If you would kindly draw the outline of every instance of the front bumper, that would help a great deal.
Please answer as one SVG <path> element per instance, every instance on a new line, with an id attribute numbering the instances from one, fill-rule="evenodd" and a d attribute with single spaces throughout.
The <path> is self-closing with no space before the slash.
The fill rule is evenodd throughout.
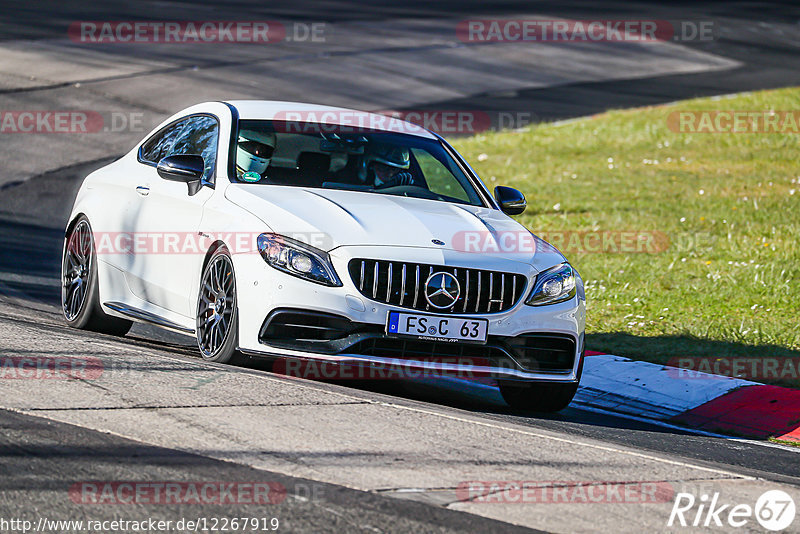
<path id="1" fill-rule="evenodd" d="M 399 366 L 427 371 L 510 380 L 573 383 L 579 379 L 579 366 L 584 347 L 585 302 L 577 296 L 569 301 L 553 305 L 536 307 L 525 305 L 522 297 L 513 308 L 503 312 L 487 314 L 456 314 L 465 317 L 481 317 L 489 320 L 487 345 L 437 344 L 429 341 L 427 346 L 398 347 L 397 339 L 387 337 L 384 332 L 389 311 L 410 311 L 363 297 L 350 278 L 347 267 L 349 259 L 367 257 L 445 265 L 493 269 L 524 274 L 530 282 L 536 272 L 530 265 L 514 261 L 440 249 L 380 247 L 344 247 L 330 253 L 334 266 L 343 283 L 343 287 L 329 287 L 305 281 L 269 267 L 258 254 L 235 255 L 234 262 L 237 278 L 239 318 L 239 349 L 248 354 L 329 362 L 357 366 Z M 271 319 L 286 310 L 337 317 L 332 324 L 341 331 L 332 335 L 332 339 L 301 340 L 283 327 L 268 332 Z M 559 366 L 520 358 L 520 343 L 532 346 L 522 354 L 534 354 L 542 348 L 538 340 L 546 340 L 545 346 L 556 344 L 562 353 L 568 345 L 572 351 L 568 362 L 560 355 Z"/>

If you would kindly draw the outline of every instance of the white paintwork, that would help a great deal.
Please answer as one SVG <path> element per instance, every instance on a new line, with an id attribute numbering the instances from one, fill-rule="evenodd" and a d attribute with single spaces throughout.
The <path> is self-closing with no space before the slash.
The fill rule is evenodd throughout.
<path id="1" fill-rule="evenodd" d="M 445 203 L 438 201 L 353 191 L 302 188 L 271 185 L 235 183 L 226 188 L 225 198 L 256 216 L 262 215 L 265 224 L 282 234 L 291 235 L 327 251 L 343 246 L 368 246 L 421 247 L 452 250 L 458 249 L 456 236 L 463 231 L 492 241 L 497 249 L 501 249 L 503 236 L 528 233 L 524 227 L 497 209 Z M 479 254 L 471 251 L 464 258 L 468 263 L 479 262 L 485 264 L 487 256 L 501 262 L 510 259 L 527 264 L 532 262 L 538 272 L 565 261 L 562 255 L 550 247 L 538 247 L 536 254 L 525 252 L 505 252 L 501 254 Z M 444 241 L 444 246 L 431 244 L 433 239 Z M 489 244 L 482 242 L 486 249 L 495 250 Z"/>
<path id="2" fill-rule="evenodd" d="M 270 231 L 299 238 L 323 235 L 323 247 L 330 255 L 343 287 L 326 287 L 285 274 L 267 265 L 258 252 L 224 240 L 233 254 L 239 313 L 239 347 L 246 351 L 340 361 L 364 357 L 342 354 L 334 356 L 268 348 L 258 342 L 258 332 L 266 316 L 277 307 L 290 307 L 336 313 L 357 322 L 386 325 L 388 311 L 402 309 L 363 298 L 348 275 L 347 264 L 351 258 L 373 258 L 487 269 L 525 274 L 530 281 L 536 273 L 565 261 L 563 255 L 549 247 L 519 254 L 481 254 L 458 251 L 452 244 L 452 236 L 461 231 L 479 231 L 494 235 L 500 232 L 527 232 L 523 227 L 494 207 L 473 207 L 426 200 L 356 192 L 230 182 L 227 173 L 232 114 L 226 104 L 217 102 L 195 105 L 167 119 L 143 139 L 175 119 L 201 112 L 214 114 L 221 121 L 214 188 L 206 187 L 190 198 L 184 184 L 162 181 L 153 167 L 137 162 L 138 145 L 119 160 L 87 176 L 79 192 L 69 221 L 85 213 L 96 232 L 200 232 L 213 236 L 255 235 Z M 99 289 L 101 302 L 118 302 L 157 315 L 184 328 L 194 330 L 196 305 L 204 254 L 116 255 L 99 258 Z M 524 305 L 524 297 L 511 311 L 489 314 L 489 335 L 511 336 L 529 332 L 559 332 L 580 338 L 585 326 L 585 307 L 581 287 L 577 298 L 555 305 L 536 307 Z M 234 102 L 241 119 L 270 119 L 283 110 L 333 111 L 324 117 L 351 120 L 343 109 L 290 103 L 245 101 Z M 510 376 L 538 380 L 575 381 L 579 358 L 568 375 L 550 375 L 507 370 Z M 435 139 L 431 133 L 410 126 L 403 132 Z M 142 196 L 135 191 L 138 186 L 150 187 L 150 195 Z M 446 242 L 445 247 L 431 244 L 433 238 Z M 443 367 L 429 362 L 427 367 Z"/>

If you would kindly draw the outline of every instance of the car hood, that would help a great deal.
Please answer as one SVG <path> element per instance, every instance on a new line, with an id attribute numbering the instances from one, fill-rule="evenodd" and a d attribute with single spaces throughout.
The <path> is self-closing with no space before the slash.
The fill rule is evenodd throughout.
<path id="1" fill-rule="evenodd" d="M 495 255 L 533 265 L 539 271 L 565 261 L 561 253 L 499 210 L 430 200 L 362 192 L 283 186 L 232 184 L 224 193 L 227 199 L 265 222 L 270 231 L 308 243 L 326 251 L 345 246 L 380 246 L 446 249 L 459 252 Z"/>

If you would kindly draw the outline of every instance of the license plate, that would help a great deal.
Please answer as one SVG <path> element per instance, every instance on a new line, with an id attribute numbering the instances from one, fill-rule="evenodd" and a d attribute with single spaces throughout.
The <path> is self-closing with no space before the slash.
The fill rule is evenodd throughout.
<path id="1" fill-rule="evenodd" d="M 477 318 L 448 317 L 397 312 L 390 312 L 388 317 L 387 330 L 387 335 L 393 336 L 412 337 L 420 339 L 458 343 L 473 343 L 482 344 L 486 342 L 488 326 L 488 320 Z"/>

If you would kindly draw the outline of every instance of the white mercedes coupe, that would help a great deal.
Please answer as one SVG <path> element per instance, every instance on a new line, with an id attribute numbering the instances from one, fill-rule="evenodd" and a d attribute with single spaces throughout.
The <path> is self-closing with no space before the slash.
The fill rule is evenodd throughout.
<path id="1" fill-rule="evenodd" d="M 396 118 L 340 108 L 276 101 L 207 102 L 183 110 L 160 125 L 129 153 L 84 178 L 66 228 L 62 267 L 62 306 L 67 323 L 73 327 L 123 336 L 137 320 L 196 337 L 203 359 L 224 363 L 246 356 L 364 368 L 395 366 L 432 373 L 491 377 L 512 408 L 554 412 L 567 406 L 578 388 L 584 357 L 585 294 L 580 276 L 561 253 L 510 218 L 526 209 L 525 196 L 510 187 L 495 187 L 493 196 L 464 159 L 441 136 Z"/>

